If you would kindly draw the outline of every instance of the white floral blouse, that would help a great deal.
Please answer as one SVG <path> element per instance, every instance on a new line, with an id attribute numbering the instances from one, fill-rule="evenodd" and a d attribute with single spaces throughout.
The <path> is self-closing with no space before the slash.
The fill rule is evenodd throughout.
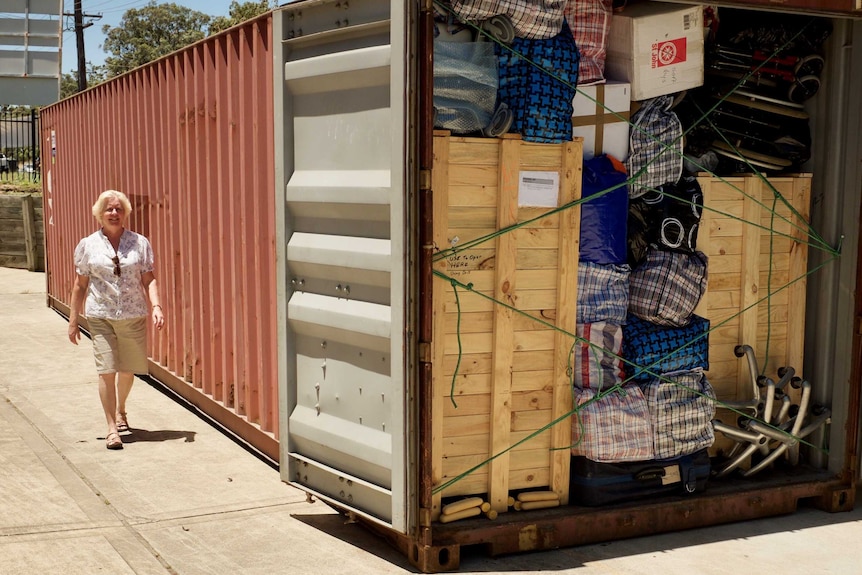
<path id="1" fill-rule="evenodd" d="M 107 237 L 100 230 L 80 240 L 76 248 L 74 258 L 76 273 L 89 278 L 89 284 L 84 313 L 87 317 L 122 320 L 148 316 L 148 307 L 147 298 L 141 279 L 141 275 L 154 270 L 154 259 L 151 245 L 145 236 L 124 229 L 116 254 Z M 120 276 L 116 275 L 113 259 L 115 255 L 119 258 Z"/>

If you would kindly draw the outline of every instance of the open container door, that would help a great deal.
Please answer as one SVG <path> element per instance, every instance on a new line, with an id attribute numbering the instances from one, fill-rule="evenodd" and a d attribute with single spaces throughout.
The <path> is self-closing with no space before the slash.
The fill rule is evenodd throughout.
<path id="1" fill-rule="evenodd" d="M 403 5 L 377 0 L 325 0 L 292 3 L 274 13 L 274 36 L 281 39 L 281 50 L 276 50 L 275 114 L 276 130 L 276 178 L 284 204 L 277 221 L 284 233 L 280 256 L 284 280 L 280 324 L 282 404 L 281 471 L 282 479 L 338 507 L 405 534 L 408 528 L 408 387 L 412 346 L 408 332 L 408 246 L 406 216 L 409 202 L 407 131 L 409 110 Z"/>

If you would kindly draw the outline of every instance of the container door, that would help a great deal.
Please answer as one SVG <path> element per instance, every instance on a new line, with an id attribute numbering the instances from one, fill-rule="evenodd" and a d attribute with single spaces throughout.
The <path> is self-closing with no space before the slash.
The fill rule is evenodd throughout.
<path id="1" fill-rule="evenodd" d="M 407 105 L 404 5 L 377 0 L 336 0 L 291 3 L 275 13 L 274 38 L 282 38 L 281 54 L 276 57 L 276 111 L 276 137 L 283 139 L 283 174 L 276 174 L 284 187 L 285 300 L 283 420 L 281 471 L 284 480 L 333 503 L 399 531 L 407 533 L 407 386 L 411 345 L 407 338 L 407 243 L 405 217 L 408 201 Z"/>

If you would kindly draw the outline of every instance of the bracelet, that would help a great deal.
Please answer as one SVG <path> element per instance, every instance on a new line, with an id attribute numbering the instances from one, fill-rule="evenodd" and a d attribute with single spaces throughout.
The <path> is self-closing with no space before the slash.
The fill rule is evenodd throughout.
<path id="1" fill-rule="evenodd" d="M 156 304 L 151 307 L 154 309 L 157 307 L 160 309 L 162 309 L 162 306 L 160 304 Z"/>

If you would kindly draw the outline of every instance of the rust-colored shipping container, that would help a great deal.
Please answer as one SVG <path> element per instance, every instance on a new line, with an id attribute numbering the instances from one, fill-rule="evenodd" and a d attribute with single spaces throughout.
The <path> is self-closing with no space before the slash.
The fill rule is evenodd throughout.
<path id="1" fill-rule="evenodd" d="M 128 227 L 147 236 L 153 245 L 167 327 L 149 338 L 150 373 L 274 460 L 277 456 L 278 413 L 276 376 L 275 263 L 272 102 L 272 16 L 266 15 L 203 41 L 42 110 L 41 128 L 43 159 L 49 305 L 66 312 L 74 279 L 73 251 L 79 239 L 98 228 L 89 210 L 100 193 L 108 188 L 126 192 L 134 206 Z"/>

